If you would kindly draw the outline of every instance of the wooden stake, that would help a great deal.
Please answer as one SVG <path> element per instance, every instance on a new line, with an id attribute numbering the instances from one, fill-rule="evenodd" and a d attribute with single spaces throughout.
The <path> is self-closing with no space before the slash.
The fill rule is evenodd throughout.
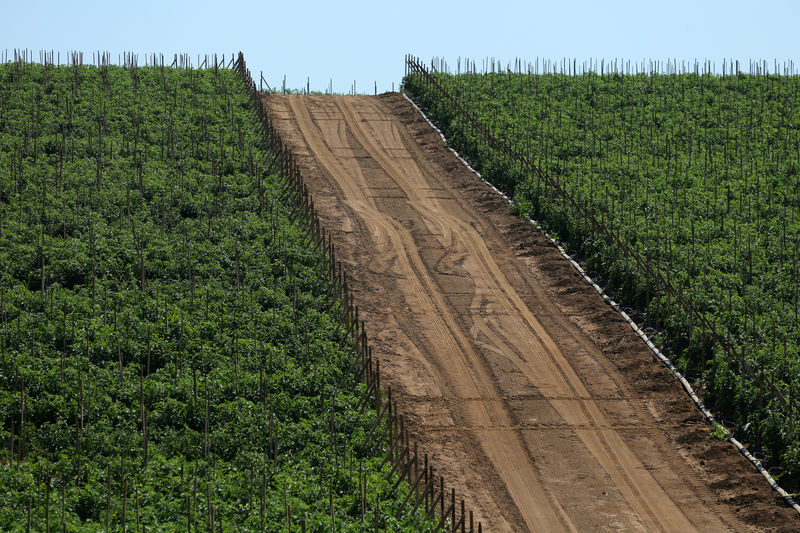
<path id="1" fill-rule="evenodd" d="M 107 467 L 107 490 L 106 513 L 105 521 L 106 523 L 106 531 L 109 531 L 110 519 L 111 495 L 111 484 L 110 467 L 110 463 Z"/>

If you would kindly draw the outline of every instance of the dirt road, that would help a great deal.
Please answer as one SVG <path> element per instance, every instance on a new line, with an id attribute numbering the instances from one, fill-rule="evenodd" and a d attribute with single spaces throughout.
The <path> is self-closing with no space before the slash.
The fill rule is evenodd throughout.
<path id="1" fill-rule="evenodd" d="M 392 386 L 412 430 L 448 482 L 458 487 L 488 531 L 713 531 L 750 530 L 762 520 L 779 530 L 798 525 L 790 511 L 777 505 L 775 496 L 731 446 L 708 438 L 708 429 L 680 387 L 625 324 L 618 318 L 539 234 L 508 213 L 507 206 L 454 157 L 416 111 L 397 94 L 378 97 L 310 96 L 265 96 L 272 121 L 298 158 L 324 223 L 332 232 L 341 259 L 352 266 L 354 293 L 387 383 Z"/>

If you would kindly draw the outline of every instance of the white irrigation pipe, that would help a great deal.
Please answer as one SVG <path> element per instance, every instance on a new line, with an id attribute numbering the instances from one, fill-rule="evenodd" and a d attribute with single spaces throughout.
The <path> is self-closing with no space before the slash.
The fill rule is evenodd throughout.
<path id="1" fill-rule="evenodd" d="M 779 493 L 790 506 L 800 515 L 800 508 L 791 495 L 781 488 L 760 461 L 751 454 L 723 425 L 719 423 L 699 398 L 691 385 L 672 363 L 653 343 L 647 336 L 619 305 L 605 293 L 603 289 L 595 283 L 576 261 L 571 258 L 564 249 L 551 235 L 546 232 L 538 222 L 532 219 L 527 219 L 531 224 L 553 243 L 561 254 L 602 297 L 605 303 L 612 307 L 629 325 L 632 329 L 646 344 L 656 356 L 675 376 L 680 382 L 695 404 L 713 427 L 722 427 L 725 431 L 725 438 L 735 446 L 756 468 L 765 478 L 773 490 Z M 470 165 L 456 150 L 448 146 L 449 150 L 472 172 L 483 182 L 489 186 L 509 203 L 513 205 L 513 200 L 499 190 Z M 435 124 L 431 121 L 420 107 L 404 92 L 403 95 L 428 123 L 440 136 L 446 145 L 447 139 Z"/>

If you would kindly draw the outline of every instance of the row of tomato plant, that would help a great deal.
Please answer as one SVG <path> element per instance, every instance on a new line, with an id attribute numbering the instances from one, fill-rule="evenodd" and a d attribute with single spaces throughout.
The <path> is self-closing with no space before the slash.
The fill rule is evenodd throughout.
<path id="1" fill-rule="evenodd" d="M 408 486 L 395 484 L 369 436 L 376 419 L 358 377 L 351 372 L 354 350 L 321 248 L 314 246 L 286 185 L 276 174 L 276 156 L 261 145 L 246 90 L 229 70 L 34 64 L 19 61 L 0 65 L 0 368 L 0 530 L 103 530 L 296 531 L 431 530 L 431 523 L 404 503 Z"/>
<path id="2" fill-rule="evenodd" d="M 540 220 L 593 269 L 617 298 L 634 308 L 664 351 L 703 389 L 706 401 L 779 473 L 795 480 L 800 473 L 800 452 L 794 395 L 800 384 L 800 323 L 798 319 L 798 251 L 800 239 L 800 76 L 730 74 L 726 75 L 595 72 L 536 74 L 517 65 L 516 71 L 453 74 L 432 72 L 440 88 L 415 71 L 404 79 L 404 87 L 442 127 L 450 143 L 469 158 L 489 180 L 512 195 L 518 214 Z M 728 350 L 713 341 L 713 335 L 619 249 L 618 242 L 625 242 L 683 295 L 685 301 L 712 322 Z M 572 197 L 621 240 L 606 238 L 564 198 Z M 467 114 L 484 126 L 510 150 L 493 148 Z M 532 161 L 565 191 L 565 196 L 519 161 Z M 462 107 L 442 95 L 441 87 Z"/>

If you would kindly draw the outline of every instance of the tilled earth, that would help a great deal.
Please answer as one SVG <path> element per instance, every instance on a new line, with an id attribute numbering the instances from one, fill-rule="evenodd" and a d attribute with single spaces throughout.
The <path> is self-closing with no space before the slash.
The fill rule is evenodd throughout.
<path id="1" fill-rule="evenodd" d="M 459 162 L 424 119 L 400 94 L 376 96 L 263 96 L 274 125 L 298 159 L 318 211 L 337 248 L 337 258 L 347 263 L 353 291 L 386 384 L 391 387 L 410 429 L 441 475 L 457 487 L 487 531 L 797 531 L 800 521 L 731 444 L 709 438 L 709 427 L 677 382 L 619 316 L 605 304 L 549 242 L 525 222 L 509 214 L 506 203 Z"/>

